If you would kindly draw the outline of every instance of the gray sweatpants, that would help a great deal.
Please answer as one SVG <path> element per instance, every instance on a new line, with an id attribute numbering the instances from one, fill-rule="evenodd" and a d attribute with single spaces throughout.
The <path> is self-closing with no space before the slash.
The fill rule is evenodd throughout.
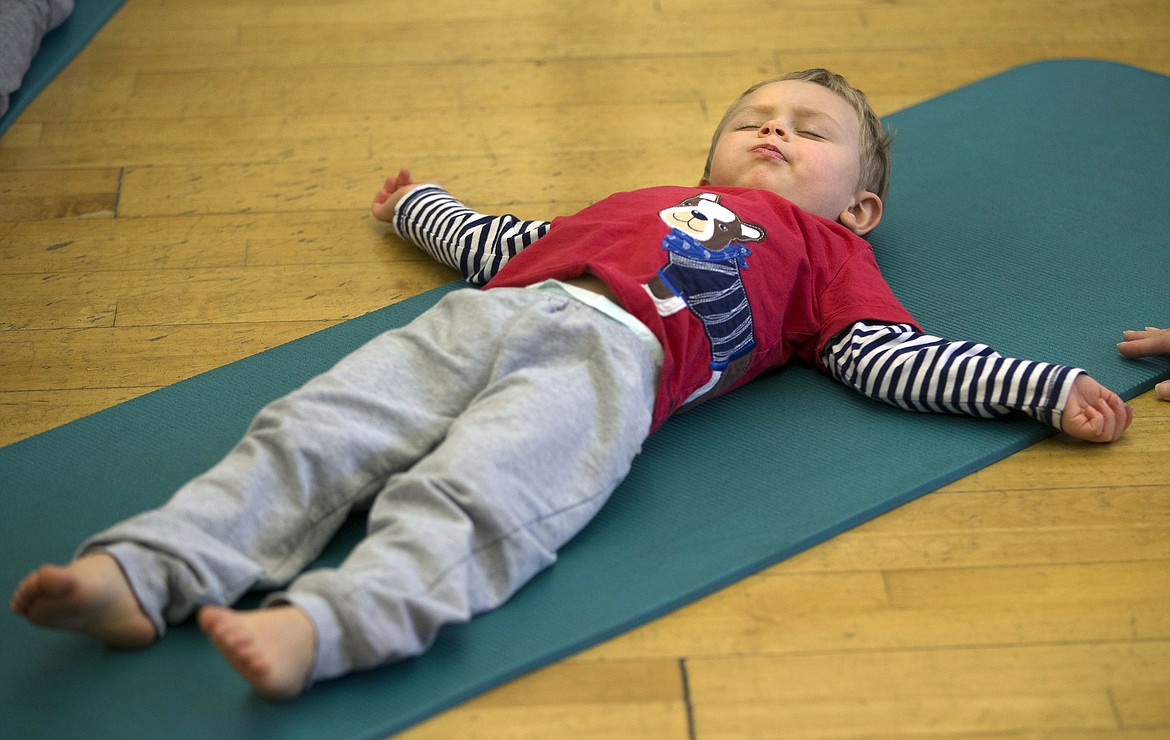
<path id="1" fill-rule="evenodd" d="M 20 87 L 23 78 L 40 46 L 44 35 L 64 22 L 72 12 L 74 4 L 73 0 L 0 0 L 0 116 L 8 111 L 9 95 Z"/>
<path id="2" fill-rule="evenodd" d="M 311 682 L 419 654 L 431 644 L 439 628 L 498 606 L 540 570 L 555 562 L 555 551 L 587 524 L 625 475 L 648 432 L 657 381 L 657 366 L 642 341 L 624 325 L 570 298 L 540 289 L 456 290 L 409 325 L 377 337 L 307 385 L 261 410 L 238 445 L 217 465 L 179 490 L 167 504 L 117 525 L 85 542 L 81 551 L 100 548 L 114 554 L 159 633 L 206 603 L 231 604 L 252 587 L 289 587 L 265 603 L 292 603 L 307 612 L 317 632 L 318 649 Z M 318 555 L 351 511 L 369 507 L 368 533 L 339 568 L 300 572 Z"/>

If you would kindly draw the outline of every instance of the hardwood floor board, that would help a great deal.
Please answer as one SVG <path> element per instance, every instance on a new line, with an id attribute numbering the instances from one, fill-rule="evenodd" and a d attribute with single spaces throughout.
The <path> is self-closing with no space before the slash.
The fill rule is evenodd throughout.
<path id="1" fill-rule="evenodd" d="M 509 737 L 542 740 L 551 736 L 590 738 L 616 738 L 635 737 L 685 740 L 688 736 L 685 696 L 677 660 L 620 662 L 560 663 L 507 683 L 461 705 L 459 712 L 440 715 L 397 736 L 403 740 L 499 737 L 498 727 L 509 726 Z"/>
<path id="2" fill-rule="evenodd" d="M 1085 563 L 1061 566 L 1052 565 L 973 568 L 894 570 L 884 573 L 891 605 L 897 608 L 946 607 L 1005 605 L 1029 603 L 1054 609 L 1067 604 L 1076 605 L 1122 602 L 1134 604 L 1170 604 L 1170 560 L 1122 563 Z"/>
<path id="3" fill-rule="evenodd" d="M 1104 529 L 1131 524 L 1156 527 L 1170 524 L 1170 481 L 1148 485 L 1052 487 L 1044 489 L 972 490 L 949 496 L 946 489 L 924 497 L 867 523 L 855 531 L 880 536 L 899 534 L 976 534 L 1023 530 L 1051 531 Z"/>
<path id="4" fill-rule="evenodd" d="M 478 19 L 446 22 L 441 33 L 450 43 L 436 43 L 433 25 L 425 21 L 391 21 L 375 24 L 328 25 L 319 29 L 269 26 L 243 30 L 242 63 L 263 64 L 280 55 L 302 65 L 337 64 L 361 66 L 391 64 L 403 58 L 434 63 L 463 63 L 590 60 L 677 55 L 677 49 L 693 47 L 694 17 L 665 13 L 638 17 L 634 24 L 600 4 L 582 4 L 529 18 L 531 34 L 519 39 L 509 31 L 515 27 L 516 18 Z M 709 37 L 702 55 L 740 54 L 781 48 L 796 51 L 855 49 L 858 33 L 840 18 L 855 17 L 855 10 L 829 8 L 781 9 L 758 12 L 750 23 L 732 15 L 708 16 L 702 33 Z M 899 47 L 919 39 L 898 35 L 883 39 L 883 44 Z M 377 44 L 377 38 L 402 38 L 398 44 Z M 311 33 L 321 33 L 328 42 L 321 45 Z M 818 15 L 820 23 L 811 23 L 802 16 Z M 337 50 L 331 57 L 324 50 Z"/>
<path id="5" fill-rule="evenodd" d="M 0 155 L 11 168 L 27 169 L 69 166 L 73 167 L 155 165 L 184 163 L 239 161 L 264 162 L 318 162 L 328 157 L 362 159 L 370 157 L 373 127 L 369 121 L 340 122 L 334 119 L 309 117 L 293 120 L 261 116 L 245 119 L 230 117 L 193 117 L 178 121 L 150 119 L 118 119 L 102 121 L 67 121 L 46 123 L 39 141 L 24 146 L 6 142 Z M 206 133 L 209 129 L 218 132 L 215 141 L 209 142 Z"/>
<path id="6" fill-rule="evenodd" d="M 694 13 L 657 10 L 648 3 L 618 9 L 606 4 L 538 6 L 519 16 L 509 3 L 507 12 L 492 12 L 493 4 L 485 3 L 486 12 L 462 17 L 453 14 L 438 29 L 430 18 L 401 12 L 331 5 L 316 11 L 313 22 L 306 22 L 295 13 L 286 18 L 233 18 L 209 7 L 193 14 L 192 23 L 205 29 L 200 40 L 215 52 L 201 58 L 202 69 L 280 64 L 292 67 L 338 64 L 358 66 L 387 65 L 404 58 L 433 63 L 595 58 L 662 53 L 694 46 Z M 764 49 L 842 51 L 868 45 L 883 48 L 916 48 L 924 44 L 924 30 L 939 47 L 956 44 L 975 49 L 1023 33 L 1036 42 L 1160 41 L 1159 22 L 1165 22 L 1166 5 L 1152 2 L 1113 3 L 1114 25 L 1109 33 L 1080 23 L 1071 32 L 1068 21 L 1096 11 L 1100 3 L 1085 1 L 1044 7 L 1003 2 L 963 3 L 891 3 L 751 6 L 751 22 L 738 13 L 705 14 L 703 54 L 722 54 Z M 125 32 L 106 41 L 111 61 L 142 54 L 163 69 L 189 69 L 196 50 L 181 48 L 174 37 L 144 44 Z M 522 21 L 530 32 L 520 37 L 511 32 Z M 207 24 L 220 35 L 211 37 Z"/>
<path id="7" fill-rule="evenodd" d="M 694 184 L 700 179 L 707 146 L 695 145 L 686 156 L 670 157 L 675 152 L 663 151 L 653 180 L 647 171 L 636 168 L 614 175 L 613 162 L 655 156 L 642 151 L 538 153 L 499 157 L 489 165 L 479 157 L 386 155 L 383 162 L 338 162 L 327 168 L 307 169 L 299 163 L 130 168 L 124 175 L 119 213 L 128 217 L 188 216 L 206 214 L 278 213 L 352 208 L 354 203 L 368 203 L 378 185 L 402 164 L 410 164 L 421 180 L 436 181 L 457 192 L 473 208 L 504 207 L 531 202 L 577 204 L 595 199 L 602 193 L 670 182 Z M 657 174 L 674 172 L 659 181 Z"/>
<path id="8" fill-rule="evenodd" d="M 69 329 L 116 325 L 121 327 L 189 324 L 288 321 L 337 321 L 358 316 L 453 279 L 449 269 L 435 263 L 426 263 L 410 274 L 396 273 L 391 266 L 358 269 L 352 264 L 284 265 L 241 268 L 207 268 L 196 271 L 170 270 L 149 273 L 149 281 L 135 271 L 13 275 L 0 275 L 0 290 L 9 290 L 22 297 L 9 301 L 0 323 L 0 330 L 25 329 Z"/>
<path id="9" fill-rule="evenodd" d="M 581 703 L 559 704 L 555 700 L 533 706 L 481 706 L 474 703 L 459 706 L 459 711 L 440 715 L 416 727 L 393 736 L 399 740 L 445 740 L 456 737 L 471 740 L 506 737 L 518 740 L 545 740 L 551 737 L 572 737 L 602 740 L 622 738 L 653 738 L 686 740 L 688 734 L 685 710 L 681 701 L 650 703 L 645 702 L 611 703 L 600 706 Z"/>
<path id="10" fill-rule="evenodd" d="M 0 223 L 0 274 L 153 271 L 319 263 L 335 265 L 378 262 L 392 270 L 397 263 L 415 263 L 429 259 L 423 252 L 395 236 L 390 226 L 376 222 L 364 209 L 344 211 L 148 218 Z M 520 204 L 516 211 L 547 214 L 552 204 Z"/>
<path id="11" fill-rule="evenodd" d="M 121 27 L 136 31 L 151 31 L 162 26 L 194 24 L 207 24 L 228 26 L 251 25 L 283 25 L 312 26 L 326 21 L 355 23 L 375 21 L 392 12 L 396 18 L 458 20 L 510 17 L 519 23 L 546 12 L 541 4 L 518 4 L 509 0 L 468 3 L 458 0 L 400 0 L 390 7 L 377 0 L 335 0 L 326 6 L 311 0 L 289 0 L 276 6 L 261 2 L 233 2 L 229 0 L 206 0 L 196 3 L 176 3 L 169 0 L 142 0 L 142 8 L 123 21 Z M 615 0 L 605 6 L 615 13 L 630 14 L 653 11 L 653 0 Z M 834 0 L 839 3 L 855 0 Z"/>
<path id="12" fill-rule="evenodd" d="M 5 299 L 4 312 L 0 316 L 0 333 L 16 330 L 105 327 L 113 326 L 117 310 L 117 289 L 108 282 L 94 277 L 78 279 L 74 274 L 17 274 L 13 275 L 0 275 L 0 293 L 6 293 L 12 297 Z"/>
<path id="13" fill-rule="evenodd" d="M 690 659 L 688 665 L 697 737 L 769 737 L 922 735 L 940 737 L 965 733 L 1090 732 L 1119 729 L 1109 692 L 1114 683 L 1136 674 L 1160 673 L 1170 658 L 1170 642 L 989 648 L 977 650 L 878 651 L 873 653 Z"/>
<path id="14" fill-rule="evenodd" d="M 886 698 L 881 690 L 870 696 L 837 697 L 812 700 L 758 699 L 755 694 L 748 694 L 757 701 L 745 701 L 743 705 L 704 707 L 696 724 L 696 736 L 705 739 L 751 738 L 755 740 L 801 737 L 830 738 L 868 738 L 915 737 L 946 738 L 971 735 L 981 737 L 1018 737 L 1017 732 L 1025 728 L 1043 728 L 1037 737 L 1052 738 L 1055 731 L 1089 732 L 1091 737 L 1109 737 L 1116 726 L 1109 713 L 1110 706 L 1103 692 L 1048 692 L 1036 689 L 1026 694 L 1001 694 L 992 690 L 980 696 L 976 689 L 961 697 L 934 696 L 928 690 L 913 698 Z M 788 676 L 778 674 L 773 679 L 782 684 Z"/>
<path id="15" fill-rule="evenodd" d="M 3 151 L 9 147 L 33 147 L 38 145 L 42 139 L 44 124 L 40 122 L 34 122 L 24 123 L 22 118 L 18 118 L 10 123 L 9 127 L 0 140 L 0 156 L 3 156 Z"/>
<path id="16" fill-rule="evenodd" d="M 971 491 L 1036 490 L 1057 488 L 1127 486 L 1163 486 L 1168 480 L 1163 467 L 1150 464 L 1150 460 L 1162 458 L 1170 448 L 1170 416 L 1166 402 L 1160 400 L 1150 391 L 1134 399 L 1135 417 L 1130 429 L 1117 444 L 1105 446 L 1078 443 L 1062 438 L 1054 438 L 1028 448 L 999 462 L 994 475 L 985 470 L 977 471 L 943 489 L 943 493 L 963 493 Z"/>
<path id="17" fill-rule="evenodd" d="M 1160 673 L 1155 672 L 1145 676 L 1137 675 L 1120 679 L 1111 686 L 1111 695 L 1123 726 L 1135 728 L 1160 728 L 1163 737 L 1170 736 L 1170 676 L 1164 668 Z"/>
<path id="18" fill-rule="evenodd" d="M 1051 43 L 1025 49 L 1009 46 L 989 49 L 987 54 L 960 62 L 944 47 L 885 50 L 798 51 L 789 49 L 738 54 L 718 65 L 692 57 L 604 60 L 569 60 L 423 65 L 404 62 L 384 68 L 364 69 L 330 66 L 306 68 L 291 77 L 285 69 L 260 67 L 243 77 L 228 70 L 204 70 L 197 74 L 120 67 L 99 80 L 102 93 L 75 98 L 41 95 L 20 121 L 48 123 L 172 119 L 182 125 L 185 120 L 270 117 L 276 109 L 286 118 L 333 116 L 377 119 L 404 116 L 451 118 L 461 111 L 497 110 L 514 117 L 516 110 L 549 107 L 697 104 L 707 109 L 710 122 L 700 133 L 707 138 L 723 109 L 751 82 L 783 72 L 813 66 L 831 66 L 865 90 L 881 115 L 1012 66 L 1045 57 L 1105 56 L 1170 72 L 1170 50 L 1159 42 L 1102 42 L 1097 44 Z M 0 167 L 5 166 L 12 143 L 0 138 Z M 671 78 L 687 81 L 678 87 L 662 84 Z M 108 149 L 134 146 L 106 140 Z M 425 86 L 416 81 L 425 69 Z M 27 145 L 15 148 L 18 158 Z"/>
<path id="19" fill-rule="evenodd" d="M 220 238 L 223 234 L 196 235 L 196 231 L 206 227 L 197 219 L 117 219 L 19 222 L 0 237 L 0 274 L 143 270 L 148 269 L 195 269 L 201 267 L 243 266 L 246 258 L 246 246 L 237 238 Z"/>
<path id="20" fill-rule="evenodd" d="M 303 164 L 258 165 L 254 164 L 132 168 L 127 170 L 123 183 L 121 213 L 127 217 L 186 216 L 205 214 L 234 214 L 318 211 L 351 208 L 357 203 L 368 203 L 386 174 L 386 168 L 366 162 L 306 169 Z"/>
<path id="21" fill-rule="evenodd" d="M 104 68 L 90 63 L 89 58 L 102 43 L 99 35 L 68 65 L 54 78 L 53 83 L 35 97 L 17 120 L 25 125 L 48 121 L 75 118 L 93 118 L 92 111 L 100 110 L 110 117 L 137 117 L 140 113 L 127 105 L 134 86 L 134 75 L 125 73 L 124 67 Z M 0 167 L 4 167 L 2 157 L 7 136 L 0 137 Z"/>
<path id="22" fill-rule="evenodd" d="M 465 110 L 501 108 L 514 112 L 536 106 L 580 105 L 585 102 L 606 104 L 699 101 L 703 81 L 714 77 L 705 60 L 680 57 L 644 60 L 601 60 L 425 65 L 407 64 L 388 69 L 336 67 L 309 67 L 293 75 L 281 68 L 260 68 L 243 77 L 228 71 L 207 70 L 196 77 L 186 73 L 142 72 L 135 75 L 134 102 L 147 117 L 234 116 L 266 115 L 276 108 L 288 115 L 310 115 L 325 110 L 340 114 L 398 112 L 405 110 L 441 111 L 452 117 Z M 732 85 L 736 93 L 750 82 L 775 72 L 770 52 L 737 55 L 743 74 Z M 663 85 L 666 79 L 688 79 L 686 86 Z M 425 69 L 426 85 L 419 84 L 415 77 Z M 339 77 L 347 79 L 344 86 L 336 84 Z"/>
<path id="23" fill-rule="evenodd" d="M 206 215 L 202 217 L 133 218 L 57 221 L 22 221 L 0 227 L 0 274 L 31 273 L 120 272 L 127 270 L 161 270 L 311 263 L 395 262 L 427 259 L 423 252 L 390 234 L 390 228 L 373 220 L 364 210 L 233 215 Z"/>
<path id="24" fill-rule="evenodd" d="M 401 276 L 388 267 L 355 269 L 354 264 L 282 265 L 271 267 L 251 267 L 240 270 L 202 270 L 197 273 L 174 271 L 158 276 L 149 285 L 128 287 L 120 291 L 118 302 L 118 325 L 127 327 L 181 324 L 294 321 L 337 321 L 361 315 L 452 279 L 449 269 L 435 263 L 427 263 L 416 272 Z"/>
<path id="25" fill-rule="evenodd" d="M 16 441 L 148 392 L 326 328 L 333 321 L 281 322 L 254 324 L 217 324 L 103 329 L 0 332 L 0 446 Z"/>
<path id="26" fill-rule="evenodd" d="M 920 533 L 912 530 L 900 531 L 892 524 L 886 532 L 875 533 L 864 527 L 794 556 L 788 563 L 784 573 L 829 572 L 915 568 L 943 569 L 992 566 L 1077 564 L 1088 562 L 1170 561 L 1170 525 L 1122 523 L 1116 526 L 1046 528 L 1021 526 L 1015 529 Z"/>
<path id="27" fill-rule="evenodd" d="M 399 112 L 376 116 L 368 114 L 341 116 L 323 113 L 302 116 L 194 117 L 179 121 L 130 119 L 98 121 L 65 121 L 44 123 L 40 140 L 24 145 L 5 142 L 0 155 L 11 168 L 32 169 L 60 167 L 192 165 L 246 161 L 253 164 L 300 163 L 303 167 L 325 160 L 381 160 L 389 150 L 421 156 L 435 153 L 492 159 L 500 154 L 519 154 L 537 151 L 555 153 L 606 148 L 619 141 L 622 147 L 661 147 L 663 142 L 686 140 L 696 146 L 706 144 L 714 124 L 695 101 L 670 105 L 580 105 L 565 109 L 547 107 L 532 109 L 521 124 L 514 113 L 497 107 L 465 111 L 455 117 L 433 110 L 428 116 Z M 219 132 L 215 142 L 207 141 L 207 130 Z"/>
<path id="28" fill-rule="evenodd" d="M 121 171 L 116 168 L 47 171 L 20 171 L 6 172 L 0 184 L 0 221 L 55 219 L 78 217 L 111 217 L 116 207 Z"/>
<path id="29" fill-rule="evenodd" d="M 0 446 L 4 446 L 49 430 L 151 391 L 155 387 L 123 388 L 87 388 L 74 390 L 56 389 L 48 391 L 10 391 L 0 389 Z"/>
<path id="30" fill-rule="evenodd" d="M 791 558 L 783 564 L 783 572 L 790 573 L 1007 565 L 1064 564 L 1091 562 L 1123 562 L 1166 559 L 1170 504 L 1170 483 L 1145 486 L 1054 488 L 1030 490 L 977 491 L 947 496 L 946 489 L 921 498 Z"/>
<path id="31" fill-rule="evenodd" d="M 241 46 L 241 22 L 228 18 L 223 8 L 214 8 L 205 3 L 187 3 L 181 8 L 173 6 L 158 9 L 152 14 L 144 8 L 132 14 L 116 13 L 86 50 L 87 57 L 95 66 L 106 69 L 131 66 L 144 66 L 156 69 L 181 69 L 189 71 L 215 66 L 222 68 L 228 64 L 237 64 L 239 56 L 234 54 Z M 158 12 L 169 14 L 175 21 L 160 24 L 156 22 Z M 143 30 L 144 22 L 154 26 L 148 31 Z M 178 21 L 183 16 L 192 17 L 188 22 Z"/>
<path id="32" fill-rule="evenodd" d="M 282 321 L 266 323 L 229 323 L 74 330 L 0 332 L 0 391 L 38 392 L 166 385 L 290 341 L 331 325 L 331 321 Z"/>
<path id="33" fill-rule="evenodd" d="M 765 575 L 752 577 L 582 654 L 581 660 L 666 658 L 674 654 L 692 658 L 740 655 L 796 655 L 811 652 L 985 648 L 1011 644 L 1044 645 L 1100 641 L 1156 640 L 1170 638 L 1170 610 L 1164 606 L 1168 595 L 1164 585 L 1152 585 L 1148 593 L 1134 584 L 1138 578 L 1168 565 L 1164 562 L 1115 566 L 1084 574 L 1079 566 L 1017 569 L 987 569 L 955 576 L 953 584 L 978 584 L 987 591 L 971 593 L 965 601 L 957 597 L 946 601 L 947 586 L 939 586 L 940 596 L 920 596 L 911 603 L 906 579 L 893 578 L 897 590 L 887 597 L 878 574 Z M 951 573 L 932 571 L 915 581 L 925 590 L 932 584 L 948 584 Z M 1100 586 L 1099 592 L 1078 593 L 1077 586 Z M 1045 585 L 1040 594 L 1029 593 L 1025 586 Z M 1116 573 L 1121 583 L 1109 584 L 1104 576 Z"/>

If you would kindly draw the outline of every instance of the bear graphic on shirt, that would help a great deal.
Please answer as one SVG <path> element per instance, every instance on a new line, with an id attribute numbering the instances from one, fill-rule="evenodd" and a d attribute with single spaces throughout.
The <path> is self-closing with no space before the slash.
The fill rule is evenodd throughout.
<path id="1" fill-rule="evenodd" d="M 684 401 L 684 407 L 718 394 L 743 374 L 749 364 L 755 341 L 750 302 L 742 281 L 741 270 L 747 269 L 751 250 L 745 243 L 762 241 L 766 234 L 762 227 L 744 221 L 721 203 L 718 194 L 702 193 L 659 212 L 659 217 L 670 229 L 662 242 L 668 261 L 644 287 L 653 299 L 659 316 L 668 317 L 687 309 L 701 321 L 711 347 L 711 378 Z"/>

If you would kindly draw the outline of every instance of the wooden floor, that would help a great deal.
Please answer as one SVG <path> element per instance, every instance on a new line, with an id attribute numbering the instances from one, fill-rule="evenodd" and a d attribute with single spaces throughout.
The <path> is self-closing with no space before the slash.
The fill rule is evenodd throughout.
<path id="1" fill-rule="evenodd" d="M 131 0 L 0 140 L 0 444 L 8 443 L 408 296 L 453 278 L 370 221 L 366 207 L 381 178 L 403 164 L 448 186 L 475 207 L 549 218 L 622 188 L 697 181 L 712 126 L 732 96 L 757 78 L 809 66 L 829 66 L 867 90 L 881 115 L 1023 62 L 1054 57 L 1101 56 L 1170 74 L 1170 4 L 1163 0 L 728 0 L 607 0 L 595 3 L 483 0 Z M 1052 439 L 647 626 L 491 692 L 405 733 L 410 738 L 614 738 L 905 737 L 1168 738 L 1170 728 L 1170 406 L 1147 395 L 1136 400 L 1138 417 L 1124 441 L 1105 448 Z"/>

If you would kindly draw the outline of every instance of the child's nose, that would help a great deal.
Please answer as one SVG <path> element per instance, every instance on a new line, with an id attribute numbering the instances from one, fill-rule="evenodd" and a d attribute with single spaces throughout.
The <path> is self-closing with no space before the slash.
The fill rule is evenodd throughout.
<path id="1" fill-rule="evenodd" d="M 759 132 L 761 136 L 768 136 L 774 133 L 778 137 L 783 138 L 785 135 L 785 130 L 782 125 L 776 122 L 769 122 L 762 125 Z"/>

